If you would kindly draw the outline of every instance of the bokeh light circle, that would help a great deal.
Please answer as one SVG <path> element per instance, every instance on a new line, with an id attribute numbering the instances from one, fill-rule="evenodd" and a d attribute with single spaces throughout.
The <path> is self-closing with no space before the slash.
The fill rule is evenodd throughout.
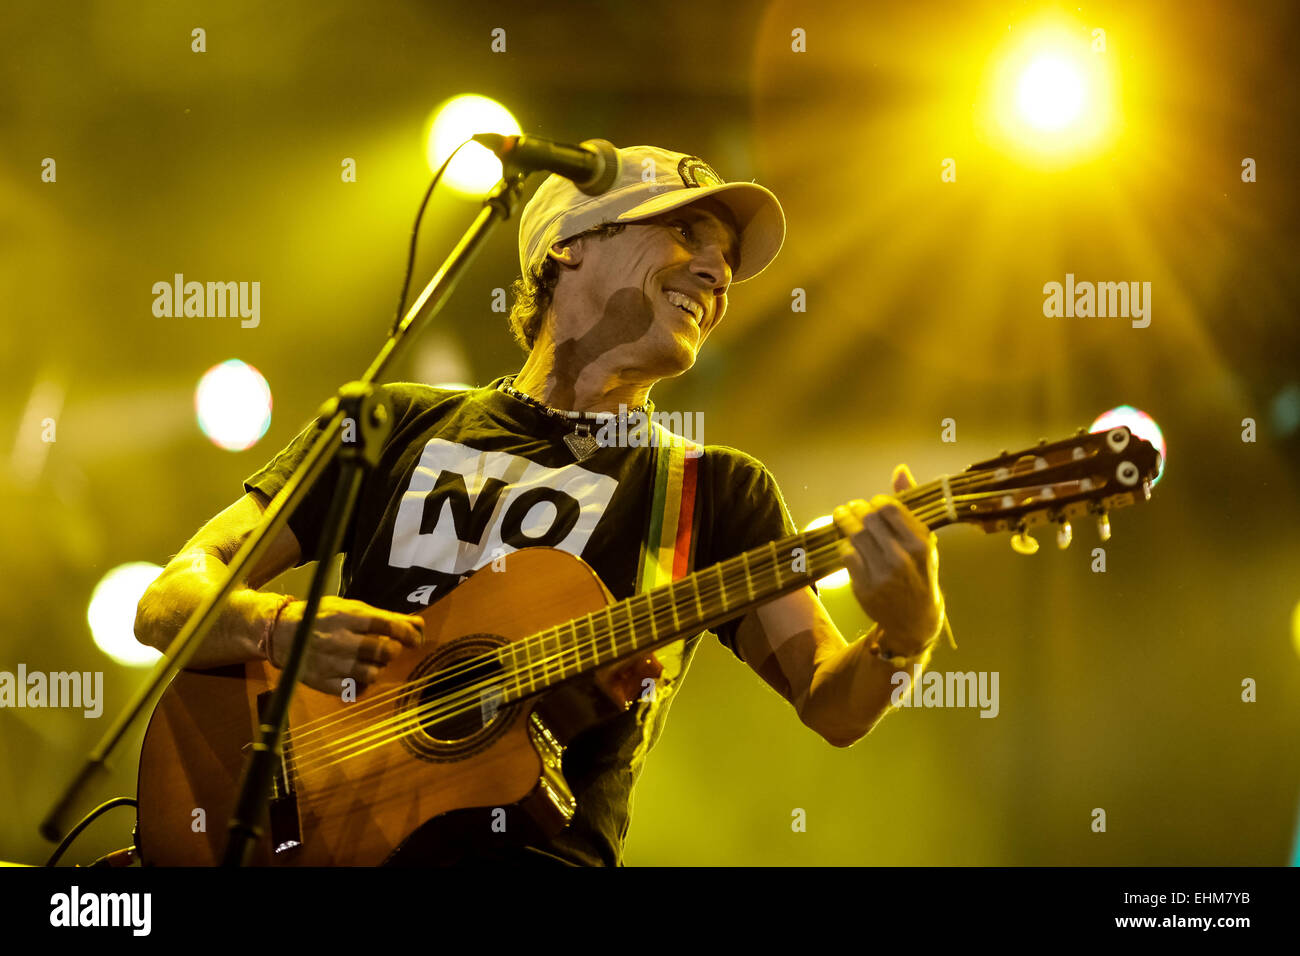
<path id="1" fill-rule="evenodd" d="M 519 123 L 505 106 L 487 97 L 466 93 L 439 104 L 432 114 L 426 139 L 427 160 L 432 171 L 436 171 L 453 151 L 472 135 L 487 132 L 518 136 L 522 131 Z M 466 196 L 482 196 L 502 178 L 502 164 L 491 151 L 476 142 L 463 147 L 449 166 L 442 180 L 451 190 Z"/>
<path id="2" fill-rule="evenodd" d="M 139 642 L 133 634 L 137 607 L 145 591 L 161 572 L 163 568 L 148 562 L 132 562 L 115 567 L 104 575 L 94 589 L 87 610 L 87 619 L 94 642 L 101 651 L 119 664 L 131 667 L 152 666 L 161 656 L 160 652 Z"/>
<path id="3" fill-rule="evenodd" d="M 1162 431 L 1152 417 L 1133 406 L 1123 405 L 1111 409 L 1098 417 L 1089 427 L 1088 431 L 1092 433 L 1103 432 L 1118 426 L 1127 426 L 1131 433 L 1150 442 L 1160 454 L 1161 462 L 1156 476 L 1152 483 L 1152 487 L 1160 480 L 1164 473 L 1167 462 L 1166 446 Z"/>
<path id="4" fill-rule="evenodd" d="M 240 451 L 252 447 L 266 434 L 271 421 L 272 399 L 270 385 L 257 369 L 237 359 L 231 359 L 209 369 L 201 378 L 196 388 L 195 399 L 196 416 L 200 430 L 218 447 L 232 451 Z"/>

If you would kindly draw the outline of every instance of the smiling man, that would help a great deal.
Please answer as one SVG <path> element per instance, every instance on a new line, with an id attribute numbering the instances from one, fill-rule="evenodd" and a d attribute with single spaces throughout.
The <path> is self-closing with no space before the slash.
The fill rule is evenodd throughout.
<path id="1" fill-rule="evenodd" d="M 303 682 L 319 691 L 337 694 L 348 677 L 365 687 L 399 649 L 419 640 L 421 611 L 474 572 L 525 547 L 555 547 L 583 558 L 619 600 L 795 531 L 774 477 L 755 457 L 724 445 L 705 445 L 689 458 L 669 461 L 671 443 L 632 447 L 602 446 L 591 435 L 614 414 L 630 417 L 653 412 L 652 386 L 689 370 L 724 315 L 731 286 L 761 273 L 784 242 L 784 215 L 773 193 L 753 183 L 726 183 L 699 158 L 652 147 L 620 149 L 623 175 L 611 190 L 592 198 L 555 175 L 544 181 L 520 217 L 520 266 L 511 330 L 528 355 L 519 373 L 467 391 L 404 382 L 383 387 L 394 425 L 376 469 L 366 479 L 347 535 L 340 595 L 323 601 Z M 845 747 L 865 736 L 889 707 L 893 673 L 927 663 L 943 621 L 934 535 L 893 497 L 881 496 L 835 509 L 855 595 L 876 624 L 862 639 L 848 643 L 833 624 L 811 585 L 712 628 L 718 639 L 790 703 L 799 720 L 833 745 Z M 552 840 L 507 841 L 481 811 L 461 811 L 405 841 L 388 862 L 621 864 L 632 790 L 702 635 L 693 635 L 626 669 L 602 674 L 599 686 L 629 708 L 572 740 L 562 764 L 578 808 L 568 827 Z M 317 419 L 244 484 L 246 496 L 210 521 L 176 556 L 141 602 L 136 631 L 142 641 L 163 649 L 218 576 L 308 448 L 322 422 Z M 281 665 L 303 602 L 255 590 L 314 554 L 333 481 L 327 471 L 191 662 L 196 669 L 262 658 Z M 649 671 L 654 693 L 625 694 Z M 911 485 L 902 466 L 893 475 L 895 492 Z"/>

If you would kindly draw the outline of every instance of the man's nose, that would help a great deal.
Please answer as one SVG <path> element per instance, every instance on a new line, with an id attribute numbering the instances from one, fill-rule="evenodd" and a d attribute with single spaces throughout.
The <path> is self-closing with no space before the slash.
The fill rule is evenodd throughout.
<path id="1" fill-rule="evenodd" d="M 720 294 L 726 291 L 732 280 L 732 271 L 719 244 L 710 243 L 700 250 L 691 267 L 694 274 L 705 280 Z"/>

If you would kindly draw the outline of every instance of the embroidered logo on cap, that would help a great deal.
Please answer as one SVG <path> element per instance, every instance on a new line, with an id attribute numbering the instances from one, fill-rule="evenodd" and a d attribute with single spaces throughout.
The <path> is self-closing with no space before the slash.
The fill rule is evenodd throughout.
<path id="1" fill-rule="evenodd" d="M 723 185 L 724 181 L 708 164 L 698 157 L 686 156 L 678 163 L 678 172 L 685 186 L 694 187 Z"/>

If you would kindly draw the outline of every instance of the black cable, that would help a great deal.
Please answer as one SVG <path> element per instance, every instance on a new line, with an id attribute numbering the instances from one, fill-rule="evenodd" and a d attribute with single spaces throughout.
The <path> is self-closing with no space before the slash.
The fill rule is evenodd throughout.
<path id="1" fill-rule="evenodd" d="M 466 139 L 450 154 L 437 171 L 424 196 L 417 213 L 413 227 L 404 279 L 394 322 L 390 330 L 390 335 L 394 333 L 400 324 L 404 314 L 406 297 L 408 293 L 416 256 L 418 235 L 423 215 L 435 188 L 454 157 L 466 145 L 474 140 Z"/>
<path id="2" fill-rule="evenodd" d="M 117 806 L 127 805 L 139 808 L 136 798 L 126 797 L 116 797 L 107 801 L 91 811 L 77 824 L 70 831 L 56 849 L 44 866 L 50 867 L 54 866 L 76 837 L 99 815 Z"/>

